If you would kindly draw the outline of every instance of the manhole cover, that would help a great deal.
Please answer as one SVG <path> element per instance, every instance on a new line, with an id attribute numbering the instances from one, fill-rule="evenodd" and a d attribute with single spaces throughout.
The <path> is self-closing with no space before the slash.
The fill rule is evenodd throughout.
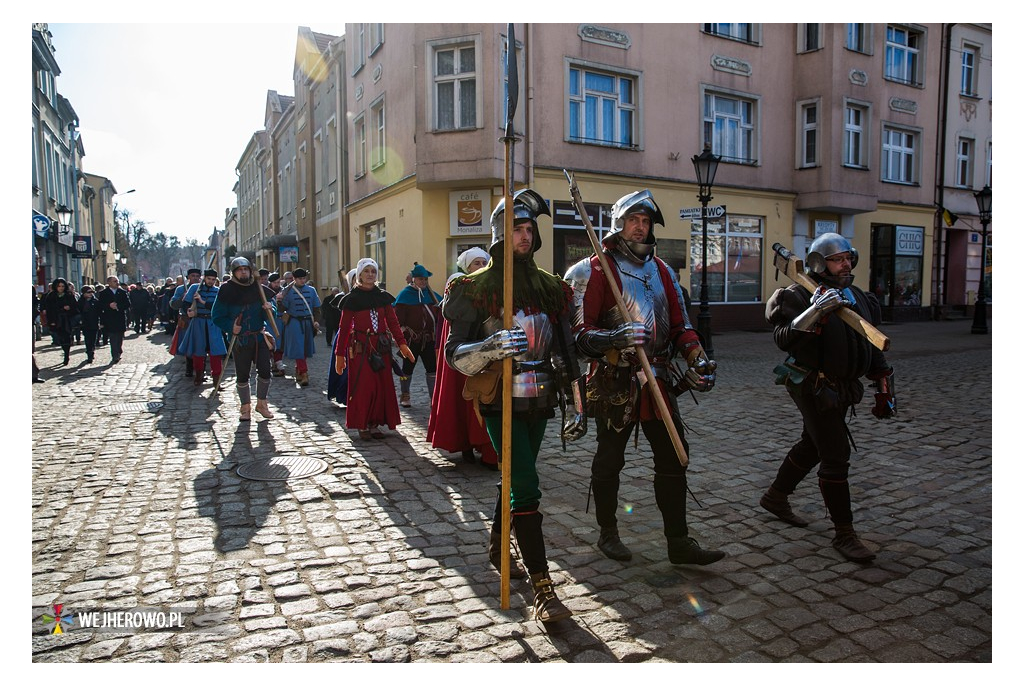
<path id="1" fill-rule="evenodd" d="M 140 402 L 136 403 L 123 403 L 109 406 L 105 408 L 105 412 L 112 413 L 139 412 L 156 412 L 164 406 L 164 402 Z"/>
<path id="2" fill-rule="evenodd" d="M 321 459 L 308 457 L 275 457 L 267 460 L 262 460 L 241 465 L 237 469 L 238 475 L 249 480 L 272 481 L 281 481 L 308 477 L 323 472 L 329 465 Z"/>

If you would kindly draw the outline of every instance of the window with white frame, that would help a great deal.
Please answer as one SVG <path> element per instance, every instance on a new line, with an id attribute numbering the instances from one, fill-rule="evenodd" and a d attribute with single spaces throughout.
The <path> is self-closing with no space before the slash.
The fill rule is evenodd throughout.
<path id="1" fill-rule="evenodd" d="M 800 124 L 801 128 L 799 137 L 800 143 L 800 152 L 799 167 L 813 167 L 818 165 L 818 149 L 819 107 L 817 101 L 800 104 Z"/>
<path id="2" fill-rule="evenodd" d="M 371 114 L 371 121 L 374 128 L 373 135 L 373 144 L 371 147 L 371 168 L 374 169 L 386 163 L 385 109 L 385 104 L 383 96 L 382 96 L 372 104 L 370 108 Z"/>
<path id="3" fill-rule="evenodd" d="M 972 182 L 973 176 L 972 172 L 974 155 L 974 141 L 968 138 L 961 137 L 957 140 L 955 167 L 955 186 L 963 188 L 968 188 L 972 186 Z"/>
<path id="4" fill-rule="evenodd" d="M 314 134 L 314 164 L 315 192 L 321 192 L 323 188 L 324 182 L 326 175 L 325 165 L 326 161 L 325 148 L 323 144 L 323 138 L 322 129 Z"/>
<path id="5" fill-rule="evenodd" d="M 917 133 L 909 130 L 885 126 L 882 133 L 882 181 L 888 182 L 912 184 L 916 182 L 917 140 Z"/>
<path id="6" fill-rule="evenodd" d="M 47 135 L 44 140 L 44 155 L 46 179 L 46 188 L 47 196 L 51 199 L 56 199 L 56 182 L 55 159 L 55 152 L 53 143 Z"/>
<path id="7" fill-rule="evenodd" d="M 885 78 L 890 80 L 915 86 L 922 85 L 920 56 L 923 45 L 923 36 L 922 32 L 899 26 L 887 25 L 885 64 Z"/>
<path id="8" fill-rule="evenodd" d="M 355 179 L 365 175 L 367 168 L 367 150 L 366 125 L 365 116 L 361 114 L 354 120 L 353 127 L 353 146 L 354 166 L 353 171 Z"/>
<path id="9" fill-rule="evenodd" d="M 297 160 L 296 168 L 298 173 L 298 186 L 299 196 L 302 200 L 306 200 L 307 192 L 306 188 L 307 184 L 307 161 L 306 146 L 303 142 L 299 148 L 299 154 Z"/>
<path id="10" fill-rule="evenodd" d="M 754 44 L 758 42 L 758 25 L 751 23 L 705 23 L 703 26 L 703 32 L 708 34 Z"/>
<path id="11" fill-rule="evenodd" d="M 356 74 L 365 64 L 366 60 L 366 40 L 365 36 L 366 30 L 366 24 L 360 23 L 355 25 L 356 27 L 355 34 L 352 41 L 352 75 Z"/>
<path id="12" fill-rule="evenodd" d="M 636 134 L 637 110 L 637 87 L 639 76 L 635 74 L 601 70 L 569 64 L 568 119 L 568 137 L 570 141 L 635 149 L 639 146 Z"/>
<path id="13" fill-rule="evenodd" d="M 707 255 L 706 276 L 709 301 L 721 303 L 760 302 L 763 276 L 764 217 L 735 215 L 728 215 L 721 219 L 708 219 L 707 232 Z M 704 231 L 700 220 L 693 220 L 691 226 L 690 255 L 690 293 L 695 296 L 699 294 L 704 270 Z"/>
<path id="14" fill-rule="evenodd" d="M 386 288 L 386 232 L 385 223 L 382 219 L 363 226 L 363 256 L 373 259 L 378 264 L 378 280 L 382 288 Z"/>
<path id="15" fill-rule="evenodd" d="M 724 161 L 749 164 L 756 164 L 756 100 L 744 97 L 708 91 L 704 93 L 703 124 L 703 143 L 711 145 L 713 153 Z"/>
<path id="16" fill-rule="evenodd" d="M 864 106 L 847 103 L 844 110 L 844 131 L 843 164 L 850 167 L 867 168 L 867 136 L 868 109 Z"/>
<path id="17" fill-rule="evenodd" d="M 384 41 L 384 23 L 370 23 L 370 49 L 369 54 L 372 55 L 380 48 Z"/>
<path id="18" fill-rule="evenodd" d="M 443 131 L 475 128 L 477 124 L 477 99 L 476 46 L 475 42 L 437 45 L 433 47 L 434 128 Z"/>
<path id="19" fill-rule="evenodd" d="M 870 25 L 862 23 L 846 23 L 846 43 L 845 47 L 850 50 L 863 53 L 870 53 Z"/>
<path id="20" fill-rule="evenodd" d="M 978 92 L 977 89 L 977 69 L 979 62 L 979 48 L 964 43 L 961 55 L 961 78 L 960 93 L 963 95 L 976 96 Z"/>
<path id="21" fill-rule="evenodd" d="M 38 189 L 40 186 L 40 180 L 37 138 L 37 131 L 35 121 L 33 121 L 32 126 L 32 179 L 33 189 Z"/>
<path id="22" fill-rule="evenodd" d="M 336 121 L 332 116 L 324 130 L 325 135 L 324 140 L 325 156 L 327 159 L 326 165 L 327 173 L 327 183 L 333 183 L 337 180 L 339 151 L 337 148 L 337 139 Z"/>
<path id="23" fill-rule="evenodd" d="M 822 47 L 821 42 L 821 24 L 815 23 L 798 24 L 799 39 L 798 42 L 798 52 L 804 52 L 815 51 Z"/>

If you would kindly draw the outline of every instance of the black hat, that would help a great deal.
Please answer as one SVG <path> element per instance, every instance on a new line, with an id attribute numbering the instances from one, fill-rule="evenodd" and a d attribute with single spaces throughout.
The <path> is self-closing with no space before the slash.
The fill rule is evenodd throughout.
<path id="1" fill-rule="evenodd" d="M 268 282 L 272 283 L 277 282 L 281 278 L 280 274 L 276 272 L 273 272 L 269 274 L 268 278 Z"/>
<path id="2" fill-rule="evenodd" d="M 196 268 L 191 268 L 187 270 L 186 275 L 191 275 L 193 274 L 202 275 L 202 271 L 200 269 Z"/>
<path id="3" fill-rule="evenodd" d="M 298 278 L 304 278 L 308 276 L 308 272 L 302 268 L 297 268 L 292 273 L 293 277 Z"/>
<path id="4" fill-rule="evenodd" d="M 264 276 L 268 276 L 270 273 L 269 269 L 263 268 L 258 269 L 258 273 L 261 277 Z"/>
<path id="5" fill-rule="evenodd" d="M 212 269 L 208 269 L 203 272 L 204 277 L 205 276 L 214 277 L 219 277 L 219 274 L 217 270 Z"/>

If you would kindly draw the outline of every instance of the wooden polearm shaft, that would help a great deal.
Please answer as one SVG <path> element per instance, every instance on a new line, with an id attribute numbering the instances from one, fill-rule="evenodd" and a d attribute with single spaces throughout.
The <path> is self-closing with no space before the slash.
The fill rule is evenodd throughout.
<path id="1" fill-rule="evenodd" d="M 671 413 L 643 347 L 638 345 L 634 348 L 646 378 L 646 385 L 662 419 L 681 465 L 686 468 L 688 464 L 688 455 L 677 430 Z M 609 267 L 608 263 L 586 210 L 573 176 L 568 171 L 563 169 L 570 186 L 570 193 L 577 211 L 586 227 L 585 231 L 597 256 L 616 303 L 624 322 L 629 322 L 629 314 L 616 281 Z"/>
<path id="2" fill-rule="evenodd" d="M 506 331 L 512 328 L 514 319 L 513 302 L 513 250 L 512 246 L 514 219 L 514 144 L 515 140 L 513 119 L 517 107 L 519 86 L 514 25 L 509 22 L 507 29 L 506 69 L 508 80 L 508 88 L 506 96 L 506 124 L 503 137 L 505 156 L 505 175 L 503 257 L 503 327 Z M 510 555 L 511 517 L 512 406 L 512 379 L 513 361 L 511 355 L 502 360 L 501 498 L 500 591 L 500 608 L 506 610 L 510 608 L 511 559 Z"/>

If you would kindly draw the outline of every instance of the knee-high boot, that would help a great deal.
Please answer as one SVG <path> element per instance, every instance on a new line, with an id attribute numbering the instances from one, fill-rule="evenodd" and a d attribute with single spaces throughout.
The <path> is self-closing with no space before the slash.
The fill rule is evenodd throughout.
<path id="1" fill-rule="evenodd" d="M 724 558 L 725 553 L 717 550 L 705 550 L 689 535 L 686 517 L 686 473 L 674 474 L 655 474 L 654 486 L 657 505 L 662 514 L 669 559 L 672 564 L 683 564 L 706 565 Z"/>
<path id="2" fill-rule="evenodd" d="M 591 486 L 594 499 L 596 516 L 600 529 L 599 537 L 597 543 L 599 550 L 611 559 L 622 561 L 632 560 L 632 553 L 620 539 L 617 524 L 616 514 L 619 483 L 618 479 L 602 479 L 592 478 Z"/>
<path id="3" fill-rule="evenodd" d="M 501 556 L 501 535 L 502 515 L 500 501 L 496 502 L 492 526 L 489 537 L 487 550 L 489 559 L 493 566 L 500 572 Z M 525 578 L 527 574 L 525 569 L 518 563 L 510 548 L 510 578 L 517 579 Z M 514 525 L 511 532 L 514 533 Z"/>
<path id="4" fill-rule="evenodd" d="M 569 617 L 573 614 L 555 595 L 553 583 L 548 572 L 545 547 L 542 532 L 543 515 L 536 511 L 516 513 L 512 518 L 523 559 L 529 572 L 534 591 L 534 617 L 543 622 L 555 622 Z"/>
<path id="5" fill-rule="evenodd" d="M 872 561 L 876 555 L 862 543 L 854 530 L 852 523 L 852 512 L 849 485 L 847 480 L 838 481 L 819 478 L 819 487 L 828 510 L 833 522 L 836 534 L 832 542 L 833 547 L 848 560 L 860 563 L 866 563 Z"/>

